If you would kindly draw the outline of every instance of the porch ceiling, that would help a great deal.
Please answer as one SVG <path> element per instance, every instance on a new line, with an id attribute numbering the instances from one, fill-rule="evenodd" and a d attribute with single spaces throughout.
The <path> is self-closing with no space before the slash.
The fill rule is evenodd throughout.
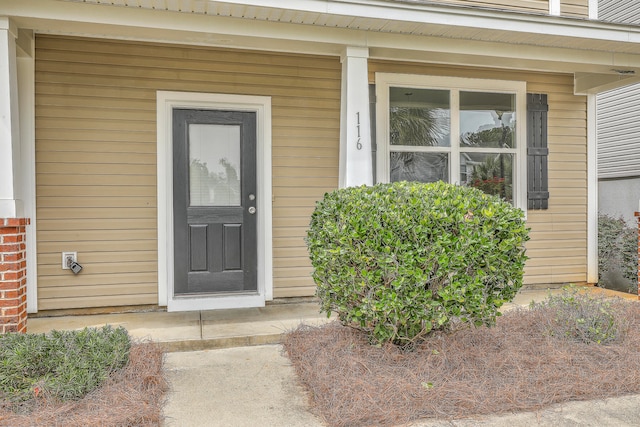
<path id="1" fill-rule="evenodd" d="M 61 1 L 167 11 L 244 19 L 388 33 L 537 46 L 640 54 L 640 27 L 619 25 L 583 19 L 501 11 L 495 9 L 403 1 L 327 0 L 302 0 L 285 2 L 281 0 L 230 0 L 224 1 L 202 0 L 58 0 Z M 288 8 L 281 8 L 284 2 Z M 497 27 L 496 22 L 504 24 Z"/>
<path id="2" fill-rule="evenodd" d="M 412 1 L 372 0 L 299 0 L 286 2 L 280 0 L 32 0 L 1 0 L 0 15 L 10 16 L 19 26 L 40 32 L 167 42 L 334 55 L 340 55 L 345 46 L 367 46 L 372 58 L 432 62 L 573 73 L 581 73 L 576 88 L 579 93 L 595 92 L 635 82 L 640 74 L 640 26 L 619 25 L 590 20 L 511 12 L 489 9 L 419 3 Z"/>

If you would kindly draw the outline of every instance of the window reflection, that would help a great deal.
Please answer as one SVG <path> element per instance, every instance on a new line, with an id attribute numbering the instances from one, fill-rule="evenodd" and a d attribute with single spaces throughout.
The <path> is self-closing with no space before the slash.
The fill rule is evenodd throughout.
<path id="1" fill-rule="evenodd" d="M 460 141 L 461 147 L 507 148 L 515 148 L 515 126 L 516 122 L 515 109 L 515 94 L 510 94 L 479 92 L 466 92 L 460 91 Z"/>
<path id="2" fill-rule="evenodd" d="M 390 91 L 390 145 L 419 146 L 450 146 L 450 98 L 449 91 L 442 90 L 402 88 L 392 87 Z"/>
<path id="3" fill-rule="evenodd" d="M 471 186 L 477 188 L 489 194 L 498 196 L 509 202 L 513 201 L 513 154 L 481 153 L 474 153 L 466 152 L 460 154 L 461 176 L 461 184 Z"/>
<path id="4" fill-rule="evenodd" d="M 240 156 L 240 127 L 235 125 L 189 124 L 189 154 L 190 174 L 189 178 L 190 206 L 239 206 L 241 197 L 240 192 L 241 187 L 239 174 Z"/>
<path id="5" fill-rule="evenodd" d="M 390 159 L 390 178 L 392 182 L 399 181 L 404 181 L 433 182 L 441 180 L 445 181 L 449 181 L 448 158 L 448 153 L 429 153 L 407 152 L 392 152 Z"/>

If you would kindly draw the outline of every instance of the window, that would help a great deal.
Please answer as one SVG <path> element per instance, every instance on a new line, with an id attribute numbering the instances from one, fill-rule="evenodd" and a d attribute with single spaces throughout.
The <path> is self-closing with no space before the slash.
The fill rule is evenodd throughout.
<path id="1" fill-rule="evenodd" d="M 378 152 L 377 157 L 378 182 L 409 181 L 431 182 L 439 180 L 476 187 L 488 193 L 497 195 L 521 208 L 526 208 L 525 163 L 526 133 L 524 127 L 526 119 L 526 82 L 520 82 L 377 73 L 376 78 Z"/>

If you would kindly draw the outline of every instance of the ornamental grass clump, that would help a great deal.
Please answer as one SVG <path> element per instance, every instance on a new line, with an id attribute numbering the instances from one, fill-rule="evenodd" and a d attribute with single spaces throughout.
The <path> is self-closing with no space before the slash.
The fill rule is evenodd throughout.
<path id="1" fill-rule="evenodd" d="M 76 331 L 52 331 L 48 334 L 10 334 L 0 335 L 0 399 L 10 401 L 18 402 L 36 398 L 51 398 L 63 401 L 79 399 L 98 387 L 113 373 L 121 369 L 128 363 L 131 341 L 127 331 L 122 327 L 114 328 L 106 326 L 100 328 L 87 328 Z"/>
<path id="2" fill-rule="evenodd" d="M 599 295 L 593 295 L 589 293 L 580 293 L 576 287 L 567 287 L 559 295 L 551 295 L 541 303 L 531 303 L 530 308 L 541 313 L 545 323 L 546 332 L 552 336 L 564 339 L 568 339 L 588 344 L 592 343 L 605 345 L 616 342 L 622 338 L 626 330 L 626 325 L 620 323 L 620 319 L 625 318 L 618 313 L 623 307 L 618 300 Z"/>
<path id="3" fill-rule="evenodd" d="M 367 333 L 372 343 L 380 344 L 388 342 L 403 346 L 412 344 L 432 331 L 447 329 L 453 321 L 467 322 L 477 326 L 494 324 L 499 308 L 514 297 L 522 285 L 523 270 L 526 259 L 524 244 L 529 238 L 522 211 L 497 197 L 488 195 L 477 189 L 438 182 L 429 184 L 398 182 L 335 190 L 317 203 L 307 234 L 307 242 L 322 312 L 335 312 L 342 323 L 358 328 Z"/>

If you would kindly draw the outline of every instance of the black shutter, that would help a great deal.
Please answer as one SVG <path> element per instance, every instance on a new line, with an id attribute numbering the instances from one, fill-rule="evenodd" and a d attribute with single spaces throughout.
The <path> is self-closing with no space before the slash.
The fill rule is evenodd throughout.
<path id="1" fill-rule="evenodd" d="M 548 107 L 546 94 L 527 94 L 527 189 L 528 209 L 548 209 L 548 201 L 549 197 L 548 184 L 548 156 L 547 131 L 547 121 Z"/>

